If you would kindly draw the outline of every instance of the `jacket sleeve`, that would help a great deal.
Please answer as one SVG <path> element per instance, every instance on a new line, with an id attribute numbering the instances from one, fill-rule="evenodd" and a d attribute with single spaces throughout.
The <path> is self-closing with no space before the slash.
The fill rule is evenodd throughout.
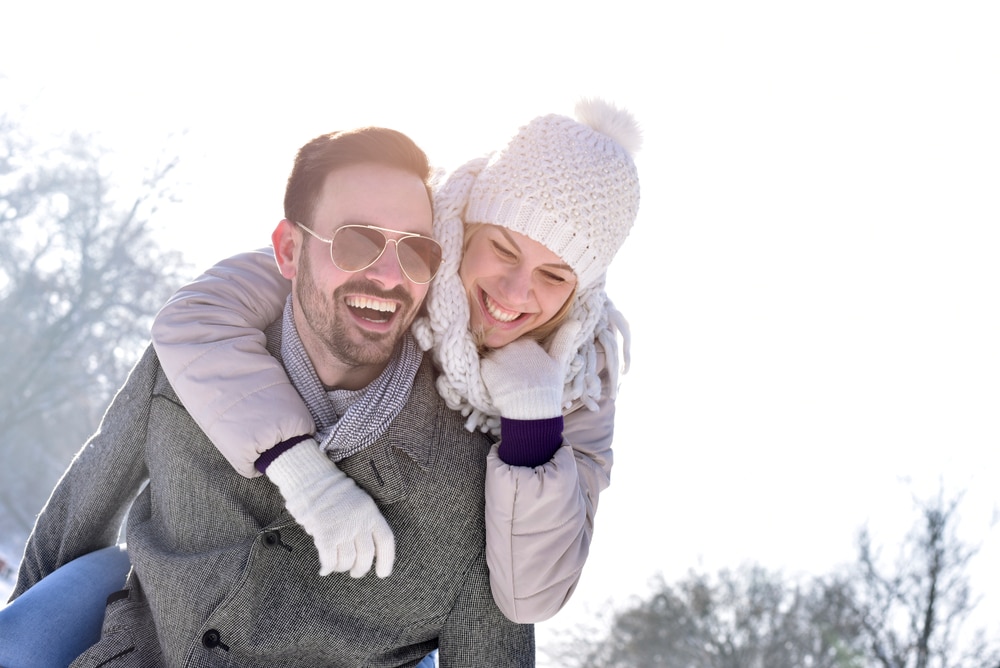
<path id="1" fill-rule="evenodd" d="M 141 360 L 137 363 L 105 414 L 98 430 L 82 447 L 55 488 L 36 521 L 25 548 L 11 600 L 19 596 L 57 568 L 82 555 L 115 544 L 126 512 L 148 476 L 145 455 L 146 430 L 158 365 L 150 346 Z"/>
<path id="2" fill-rule="evenodd" d="M 487 459 L 486 497 L 487 555 L 493 597 L 507 618 L 520 623 L 541 622 L 554 616 L 569 599 L 578 582 L 588 555 L 600 493 L 609 486 L 613 455 L 611 448 L 615 407 L 606 389 L 595 412 L 581 407 L 564 417 L 563 445 L 547 464 L 533 468 L 507 465 L 498 457 L 498 446 L 494 445 Z"/>
<path id="3" fill-rule="evenodd" d="M 307 408 L 278 361 L 267 352 L 264 329 L 282 316 L 291 284 L 278 272 L 271 247 L 230 257 L 217 264 L 171 297 L 155 318 L 152 329 L 152 339 L 165 374 L 189 413 L 238 473 L 248 478 L 259 475 L 253 464 L 260 454 L 280 442 L 315 431 L 315 425 Z"/>

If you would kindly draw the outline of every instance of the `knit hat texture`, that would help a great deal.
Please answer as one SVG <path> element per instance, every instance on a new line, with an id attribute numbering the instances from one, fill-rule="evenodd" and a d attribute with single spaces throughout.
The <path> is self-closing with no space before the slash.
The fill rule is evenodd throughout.
<path id="1" fill-rule="evenodd" d="M 616 395 L 619 371 L 627 371 L 630 339 L 627 323 L 604 292 L 606 269 L 629 232 L 637 214 L 639 195 L 638 177 L 631 155 L 642 145 L 638 127 L 631 115 L 601 100 L 590 99 L 577 104 L 577 121 L 558 115 L 541 116 L 522 128 L 502 151 L 464 163 L 435 186 L 434 234 L 443 247 L 443 262 L 426 301 L 426 315 L 416 320 L 411 330 L 423 350 L 430 350 L 440 372 L 437 389 L 448 405 L 466 416 L 466 427 L 499 434 L 500 418 L 480 377 L 478 345 L 468 326 L 470 317 L 468 297 L 458 274 L 464 250 L 464 223 L 489 223 L 519 232 L 548 247 L 575 270 L 579 283 L 568 317 L 581 325 L 574 344 L 577 351 L 567 371 L 563 397 L 564 410 L 585 406 L 595 411 L 602 394 Z M 623 341 L 624 365 L 619 362 L 619 335 Z M 602 383 L 601 372 L 607 372 L 607 393 Z"/>
<path id="2" fill-rule="evenodd" d="M 592 99 L 579 102 L 576 111 L 580 121 L 554 114 L 539 117 L 522 127 L 504 148 L 493 155 L 472 186 L 464 222 L 496 224 L 525 235 L 547 247 L 573 268 L 582 289 L 588 287 L 602 276 L 627 236 L 636 218 L 639 204 L 639 179 L 631 153 L 639 148 L 641 137 L 633 117 L 601 100 Z"/>

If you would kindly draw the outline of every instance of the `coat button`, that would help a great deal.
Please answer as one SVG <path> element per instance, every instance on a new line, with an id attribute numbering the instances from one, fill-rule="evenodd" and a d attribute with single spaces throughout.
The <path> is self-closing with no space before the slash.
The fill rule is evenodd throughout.
<path id="1" fill-rule="evenodd" d="M 222 641 L 220 632 L 214 629 L 210 629 L 203 634 L 202 638 L 202 642 L 205 647 L 211 649 L 219 648 L 220 649 L 227 652 L 229 651 L 229 647 L 225 644 Z"/>
<path id="2" fill-rule="evenodd" d="M 280 547 L 290 552 L 292 551 L 292 548 L 282 542 L 280 532 L 276 530 L 265 531 L 261 536 L 261 541 L 266 547 L 273 548 Z"/>

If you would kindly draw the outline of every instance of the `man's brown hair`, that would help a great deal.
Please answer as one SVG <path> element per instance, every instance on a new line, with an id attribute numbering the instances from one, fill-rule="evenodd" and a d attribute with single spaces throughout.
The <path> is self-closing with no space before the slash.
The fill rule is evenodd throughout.
<path id="1" fill-rule="evenodd" d="M 299 149 L 287 182 L 284 201 L 284 217 L 290 220 L 312 227 L 312 215 L 327 176 L 338 169 L 361 164 L 377 164 L 400 169 L 412 173 L 422 180 L 428 192 L 428 198 L 433 202 L 429 183 L 430 169 L 426 155 L 409 137 L 395 130 L 377 127 L 365 127 L 347 131 L 337 131 L 318 136 Z"/>

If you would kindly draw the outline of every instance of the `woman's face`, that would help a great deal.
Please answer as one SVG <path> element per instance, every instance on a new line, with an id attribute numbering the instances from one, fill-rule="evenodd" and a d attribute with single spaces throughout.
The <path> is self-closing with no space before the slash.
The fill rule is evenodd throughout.
<path id="1" fill-rule="evenodd" d="M 538 328 L 556 315 L 573 292 L 577 279 L 572 269 L 548 248 L 524 235 L 493 225 L 477 225 L 468 238 L 459 273 L 470 303 L 470 329 L 478 335 L 480 344 L 493 348 L 499 348 Z"/>

